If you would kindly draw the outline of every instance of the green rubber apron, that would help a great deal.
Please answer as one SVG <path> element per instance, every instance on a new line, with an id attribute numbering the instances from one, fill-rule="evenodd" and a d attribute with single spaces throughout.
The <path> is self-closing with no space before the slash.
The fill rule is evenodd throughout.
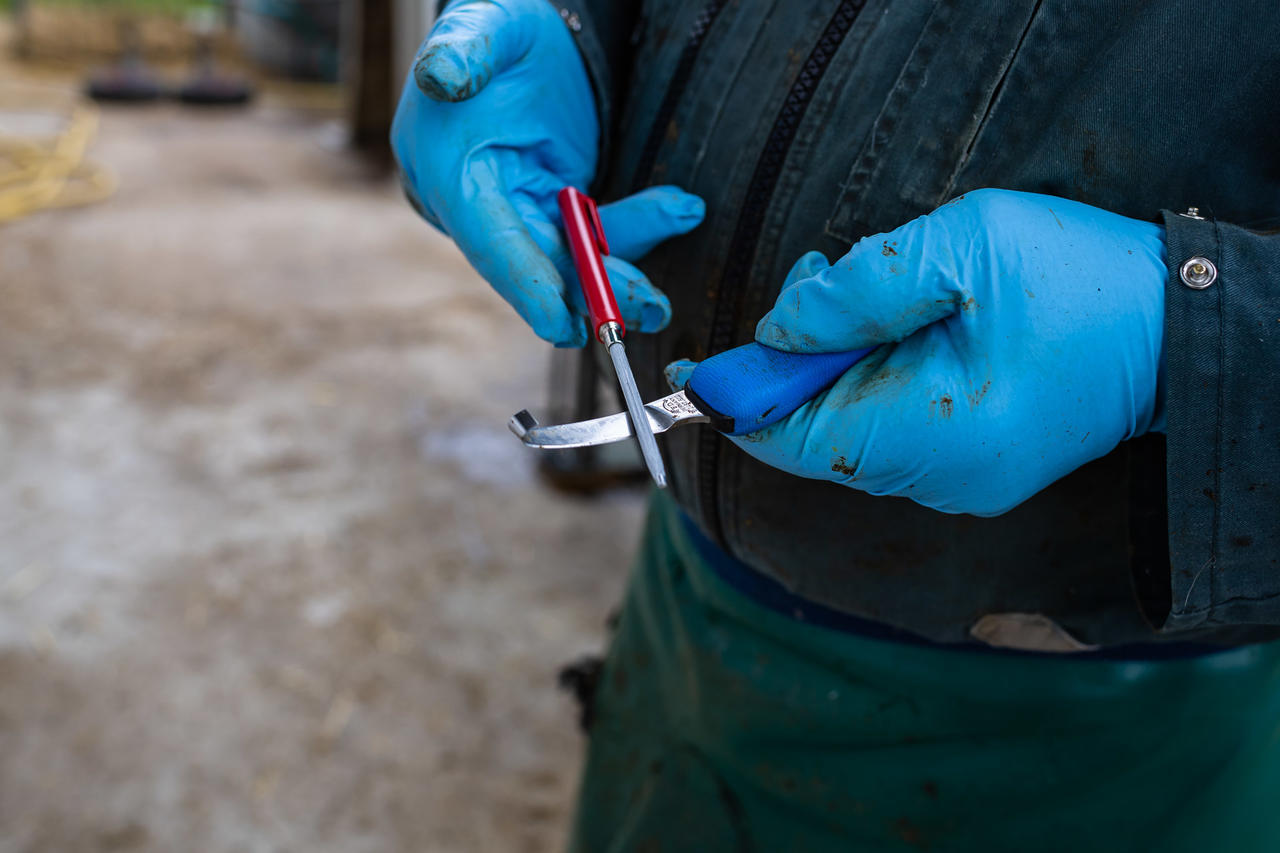
<path id="1" fill-rule="evenodd" d="M 870 637 L 780 612 L 726 580 L 712 553 L 669 498 L 658 494 L 651 504 L 645 535 L 598 689 L 570 849 L 576 851 L 1087 851 L 1280 851 L 1280 643 L 1163 660 L 1125 660 L 963 650 Z"/>

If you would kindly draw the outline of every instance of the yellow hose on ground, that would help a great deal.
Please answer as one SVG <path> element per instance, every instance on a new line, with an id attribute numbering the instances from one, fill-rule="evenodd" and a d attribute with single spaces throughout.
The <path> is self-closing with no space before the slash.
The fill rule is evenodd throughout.
<path id="1" fill-rule="evenodd" d="M 116 181 L 109 171 L 82 159 L 97 127 L 98 114 L 95 108 L 69 93 L 46 90 L 15 90 L 0 88 L 0 223 L 11 221 L 41 209 L 89 204 L 106 198 L 116 189 Z M 14 135 L 3 132 L 5 114 L 44 117 L 59 125 L 58 130 L 46 135 Z"/>

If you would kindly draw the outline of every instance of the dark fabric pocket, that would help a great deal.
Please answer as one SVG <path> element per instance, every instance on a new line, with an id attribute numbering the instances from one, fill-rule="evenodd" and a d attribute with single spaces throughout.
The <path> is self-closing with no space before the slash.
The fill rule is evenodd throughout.
<path id="1" fill-rule="evenodd" d="M 851 168 L 825 229 L 829 235 L 850 243 L 867 234 L 889 230 L 914 216 L 930 211 L 942 202 L 989 112 L 1039 10 L 1042 0 L 1023 0 L 994 4 L 963 0 L 943 0 L 936 5 Z"/>

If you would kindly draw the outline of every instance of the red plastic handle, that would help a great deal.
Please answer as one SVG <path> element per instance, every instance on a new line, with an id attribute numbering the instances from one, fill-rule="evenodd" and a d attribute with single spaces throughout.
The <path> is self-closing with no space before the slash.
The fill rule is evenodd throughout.
<path id="1" fill-rule="evenodd" d="M 570 186 L 566 186 L 556 195 L 564 223 L 565 231 L 590 316 L 591 327 L 598 340 L 601 327 L 609 322 L 619 325 L 619 336 L 625 335 L 625 327 L 604 267 L 603 258 L 609 251 L 596 204 L 591 198 Z"/>

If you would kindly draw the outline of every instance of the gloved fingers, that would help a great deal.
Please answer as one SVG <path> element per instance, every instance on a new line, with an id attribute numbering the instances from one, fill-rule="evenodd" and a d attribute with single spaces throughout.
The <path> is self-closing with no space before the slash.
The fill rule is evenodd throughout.
<path id="1" fill-rule="evenodd" d="M 682 390 L 688 382 L 697 366 L 697 362 L 687 359 L 680 359 L 668 364 L 664 369 L 664 375 L 667 382 L 672 391 Z"/>
<path id="2" fill-rule="evenodd" d="M 670 301 L 638 269 L 615 255 L 604 256 L 604 266 L 624 323 L 628 330 L 651 333 L 659 331 L 667 326 L 671 317 Z M 571 255 L 559 229 L 540 205 L 523 192 L 512 196 L 513 205 L 522 218 L 534 240 L 558 271 L 565 284 L 564 299 L 577 317 L 588 317 L 588 311 Z"/>
<path id="3" fill-rule="evenodd" d="M 672 237 L 686 233 L 702 222 L 705 214 L 705 204 L 701 198 L 674 186 L 654 186 L 599 208 L 600 218 L 612 255 L 625 261 L 636 262 L 659 244 Z"/>
<path id="4" fill-rule="evenodd" d="M 638 269 L 625 261 L 611 255 L 604 258 L 604 265 L 620 312 L 627 330 L 645 333 L 655 333 L 665 328 L 671 320 L 671 307 L 668 298 Z M 565 274 L 573 284 L 569 292 L 569 300 L 576 311 L 585 317 L 588 312 L 575 271 L 571 269 Z"/>
<path id="5" fill-rule="evenodd" d="M 832 386 L 798 408 L 786 418 L 762 430 L 729 438 L 752 456 L 772 466 L 806 478 L 829 480 L 882 494 L 886 468 L 892 464 L 879 449 L 877 438 L 904 407 L 902 395 L 911 396 L 909 378 L 882 369 L 890 355 L 887 347 L 873 353 L 850 369 Z"/>
<path id="6" fill-rule="evenodd" d="M 509 67 L 526 53 L 532 45 L 533 33 L 526 16 L 511 14 L 502 3 L 491 0 L 456 0 L 443 11 L 414 60 L 413 74 L 418 87 L 430 98 L 443 102 L 455 102 L 465 100 L 480 92 L 494 76 Z"/>
<path id="7" fill-rule="evenodd" d="M 911 396 L 910 374 L 899 369 L 884 369 L 893 348 L 883 346 L 849 369 L 833 386 L 802 405 L 782 421 L 755 432 L 729 438 L 757 459 L 785 471 L 812 479 L 825 479 L 851 483 L 863 460 L 876 458 L 862 450 L 870 446 L 884 418 L 904 407 L 903 395 Z M 694 373 L 697 362 L 681 359 L 669 363 L 663 371 L 672 391 L 684 388 Z"/>
<path id="8" fill-rule="evenodd" d="M 812 470 L 813 453 L 806 451 L 812 422 L 816 413 L 820 411 L 829 392 L 824 392 L 812 400 L 804 404 L 787 418 L 767 428 L 739 436 L 726 436 L 733 442 L 761 461 L 787 472 L 811 478 L 825 478 L 821 469 Z M 665 365 L 664 376 L 672 392 L 685 389 L 699 363 L 688 359 L 680 359 Z"/>
<path id="9" fill-rule="evenodd" d="M 920 328 L 954 313 L 963 302 L 960 285 L 954 273 L 955 259 L 945 225 L 930 217 L 921 217 L 888 233 L 864 238 L 832 266 L 817 269 L 816 252 L 805 256 L 795 265 L 813 270 L 806 276 L 792 281 L 782 289 L 774 307 L 758 322 L 755 339 L 761 344 L 790 352 L 835 352 L 902 340 Z"/>
<path id="10" fill-rule="evenodd" d="M 581 318 L 573 313 L 565 299 L 566 284 L 556 266 L 538 242 L 546 237 L 529 226 L 511 198 L 506 195 L 495 164 L 483 156 L 472 157 L 464 168 L 462 178 L 464 185 L 458 196 L 467 202 L 452 211 L 444 211 L 441 218 L 446 230 L 478 272 L 512 305 L 538 336 L 560 347 L 581 347 L 587 340 L 586 327 Z"/>
<path id="11" fill-rule="evenodd" d="M 666 328 L 671 320 L 672 312 L 670 301 L 640 270 L 621 258 L 608 256 L 603 261 L 625 322 L 629 329 L 644 333 L 656 333 Z"/>
<path id="12" fill-rule="evenodd" d="M 836 465 L 847 465 L 848 453 L 840 451 L 845 442 L 817 444 L 828 438 L 820 432 L 814 423 L 822 419 L 822 407 L 832 391 L 828 390 L 803 405 L 785 419 L 758 431 L 737 436 L 727 436 L 733 443 L 758 460 L 777 469 L 809 479 L 830 479 L 827 460 L 829 456 L 839 460 Z"/>

